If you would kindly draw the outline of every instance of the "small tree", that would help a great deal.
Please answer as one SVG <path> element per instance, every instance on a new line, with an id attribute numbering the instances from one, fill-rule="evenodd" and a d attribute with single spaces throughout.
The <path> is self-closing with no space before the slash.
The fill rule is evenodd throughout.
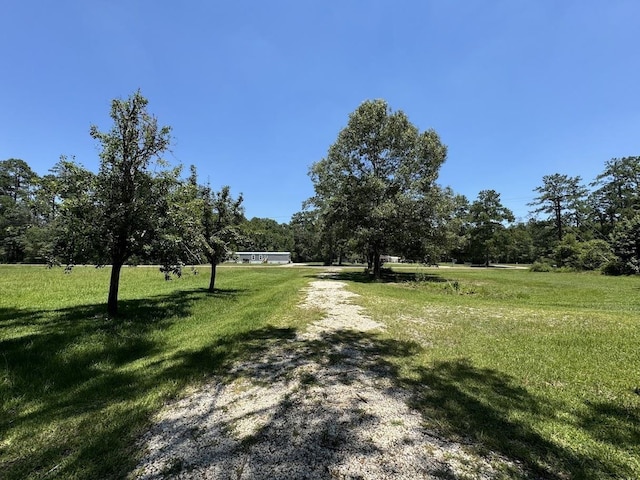
<path id="1" fill-rule="evenodd" d="M 147 101 L 138 90 L 126 100 L 116 99 L 112 101 L 110 115 L 114 125 L 110 131 L 101 133 L 95 125 L 90 127 L 90 135 L 101 143 L 100 168 L 96 180 L 96 190 L 92 193 L 97 215 L 93 224 L 94 237 L 99 239 L 101 257 L 112 265 L 107 308 L 109 315 L 117 315 L 118 305 L 117 301 L 121 268 L 132 255 L 143 252 L 144 246 L 149 244 L 158 231 L 158 222 L 164 215 L 163 189 L 166 183 L 157 181 L 161 175 L 153 167 L 164 165 L 159 156 L 168 149 L 170 142 L 170 127 L 158 127 L 157 119 L 147 112 Z"/>
<path id="2" fill-rule="evenodd" d="M 201 217 L 202 235 L 202 247 L 204 254 L 211 266 L 211 276 L 208 291 L 214 293 L 215 287 L 217 265 L 227 259 L 232 253 L 240 238 L 239 227 L 244 219 L 242 204 L 243 199 L 241 194 L 235 201 L 231 196 L 229 186 L 224 186 L 219 193 L 212 191 L 209 186 L 202 188 L 202 213 Z"/>

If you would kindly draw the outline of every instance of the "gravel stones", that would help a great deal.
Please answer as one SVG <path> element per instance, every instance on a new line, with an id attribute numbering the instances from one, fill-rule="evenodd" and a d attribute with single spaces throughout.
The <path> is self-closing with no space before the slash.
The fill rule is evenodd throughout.
<path id="1" fill-rule="evenodd" d="M 322 308 L 326 316 L 294 339 L 286 340 L 253 358 L 235 365 L 225 379 L 216 378 L 194 393 L 167 407 L 141 441 L 145 454 L 131 477 L 143 479 L 177 478 L 186 479 L 407 479 L 430 478 L 493 478 L 495 462 L 472 455 L 462 446 L 430 435 L 422 427 L 421 415 L 407 406 L 409 394 L 393 385 L 392 367 L 380 359 L 372 332 L 385 327 L 366 316 L 360 307 L 350 302 L 356 295 L 346 290 L 343 281 L 319 280 L 310 283 L 303 308 Z"/>

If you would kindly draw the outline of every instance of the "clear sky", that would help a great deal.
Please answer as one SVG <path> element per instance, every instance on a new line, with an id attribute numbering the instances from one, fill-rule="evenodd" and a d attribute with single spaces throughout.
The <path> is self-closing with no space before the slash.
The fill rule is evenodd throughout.
<path id="1" fill-rule="evenodd" d="M 286 223 L 314 191 L 307 173 L 311 164 L 324 156 L 353 111 L 363 100 L 384 98 L 394 110 L 403 110 L 420 130 L 434 127 L 450 150 L 438 181 L 473 200 L 481 189 L 496 189 L 507 207 L 524 220 L 543 175 L 561 173 L 591 181 L 611 158 L 640 154 L 640 2 L 636 0 L 340 0 L 331 1 L 277 0 L 217 1 L 213 0 L 1 0 L 0 7 L 0 159 L 21 158 L 44 175 L 64 153 L 95 171 L 98 164 L 98 147 L 88 134 L 91 123 L 108 131 L 110 100 L 127 97 L 139 87 L 161 124 L 172 126 L 174 142 L 168 160 L 197 166 L 202 181 L 208 180 L 215 189 L 228 183 L 234 193 L 243 192 L 247 217 L 269 217 Z"/>

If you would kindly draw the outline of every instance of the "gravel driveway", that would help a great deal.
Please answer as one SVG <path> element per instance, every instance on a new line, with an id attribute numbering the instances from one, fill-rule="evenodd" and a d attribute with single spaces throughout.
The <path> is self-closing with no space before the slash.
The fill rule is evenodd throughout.
<path id="1" fill-rule="evenodd" d="M 154 425 L 141 441 L 146 454 L 131 477 L 143 479 L 175 478 L 194 479 L 366 479 L 503 478 L 504 467 L 512 471 L 516 467 L 503 459 L 479 457 L 463 446 L 432 435 L 423 429 L 421 415 L 407 406 L 410 395 L 394 385 L 391 367 L 380 357 L 380 344 L 374 338 L 385 327 L 367 317 L 362 308 L 351 303 L 354 294 L 345 289 L 346 284 L 328 277 L 311 282 L 306 290 L 306 302 L 299 308 L 322 308 L 325 312 L 324 318 L 290 340 L 285 340 L 256 357 L 235 365 L 226 381 L 215 379 L 192 394 L 166 408 L 158 416 Z"/>

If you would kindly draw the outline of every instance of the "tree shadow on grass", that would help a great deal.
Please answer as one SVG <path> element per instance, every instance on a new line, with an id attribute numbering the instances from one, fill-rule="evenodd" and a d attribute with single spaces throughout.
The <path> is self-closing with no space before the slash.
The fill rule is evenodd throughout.
<path id="1" fill-rule="evenodd" d="M 376 279 L 372 274 L 366 271 L 348 271 L 336 272 L 333 278 L 340 280 L 350 281 L 360 283 L 402 283 L 415 282 L 444 283 L 449 281 L 440 275 L 421 272 L 400 272 L 387 269 L 383 269 L 380 279 Z"/>
<path id="2" fill-rule="evenodd" d="M 0 309 L 0 440 L 0 470 L 3 478 L 25 478 L 40 477 L 52 469 L 52 476 L 94 478 L 121 477 L 126 471 L 126 451 L 131 448 L 136 432 L 148 419 L 152 406 L 135 404 L 137 400 L 158 389 L 160 395 L 174 394 L 190 380 L 212 373 L 230 356 L 243 354 L 243 338 L 224 338 L 213 346 L 216 353 L 205 361 L 195 361 L 176 369 L 177 360 L 164 358 L 166 350 L 161 332 L 191 315 L 194 303 L 210 297 L 205 290 L 176 291 L 171 294 L 142 299 L 120 301 L 120 316 L 111 319 L 104 314 L 104 304 L 86 305 L 55 310 L 34 310 Z M 217 290 L 213 301 L 235 301 L 243 292 L 239 290 Z M 251 334 L 258 336 L 254 343 L 270 337 L 282 338 L 291 332 L 269 329 Z M 8 447 L 20 444 L 23 451 Z M 208 356 L 200 352 L 201 360 Z"/>
<path id="3" fill-rule="evenodd" d="M 556 479 L 573 478 L 633 478 L 635 474 L 630 465 L 618 462 L 615 458 L 593 458 L 563 447 L 540 434 L 529 424 L 517 419 L 527 417 L 537 419 L 533 423 L 555 420 L 560 412 L 570 410 L 567 406 L 536 397 L 503 373 L 493 370 L 474 367 L 468 360 L 439 362 L 430 368 L 419 368 L 413 371 L 413 380 L 405 382 L 407 386 L 416 392 L 414 406 L 422 412 L 426 423 L 451 438 L 467 441 L 480 451 L 495 452 L 518 463 L 528 478 Z M 612 406 L 601 404 L 593 408 L 592 415 L 600 415 L 605 409 L 611 416 L 612 425 L 619 424 L 615 434 L 611 429 L 602 429 L 602 417 L 591 425 L 583 418 L 568 422 L 571 427 L 582 429 L 592 437 L 607 436 L 611 444 L 623 449 L 637 448 L 640 437 L 633 418 Z"/>
<path id="4" fill-rule="evenodd" d="M 425 454 L 431 448 L 456 453 L 455 445 L 461 445 L 498 469 L 486 471 L 499 478 L 563 479 L 570 478 L 634 478 L 633 468 L 610 458 L 591 458 L 555 443 L 535 430 L 536 423 L 552 420 L 566 407 L 533 395 L 512 378 L 498 371 L 476 367 L 466 360 L 457 360 L 400 371 L 398 365 L 422 351 L 418 344 L 385 338 L 373 333 L 342 331 L 327 333 L 316 339 L 300 340 L 288 329 L 265 329 L 237 337 L 223 339 L 205 350 L 181 355 L 180 361 L 167 375 L 179 376 L 197 369 L 199 365 L 225 365 L 224 385 L 241 378 L 272 389 L 271 393 L 257 393 L 255 408 L 230 414 L 221 400 L 222 384 L 206 389 L 206 409 L 188 402 L 183 414 L 169 417 L 156 427 L 156 434 L 164 438 L 163 450 L 152 454 L 159 463 L 168 461 L 155 478 L 185 474 L 242 472 L 242 478 L 341 478 L 337 467 L 354 458 L 372 468 L 380 451 L 372 441 L 369 429 L 389 420 L 366 412 L 366 387 L 383 379 L 390 380 L 392 387 L 380 387 L 391 402 L 400 390 L 407 392 L 410 405 L 423 415 L 427 441 L 434 441 L 414 459 L 415 478 L 460 478 L 460 472 L 446 460 Z M 330 395 L 318 404 L 309 403 L 308 391 L 319 385 L 328 388 L 359 382 L 356 395 L 341 403 Z M 605 433 L 613 445 L 631 448 L 637 437 L 633 418 L 627 418 L 623 432 L 615 437 L 613 430 Z M 266 414 L 270 418 L 255 432 L 243 439 L 229 434 L 237 424 Z M 274 405 L 260 406 L 258 399 L 272 395 L 274 390 L 284 392 Z M 599 428 L 585 425 L 573 425 L 595 435 Z M 625 413 L 609 409 L 605 412 L 620 421 Z M 298 371 L 299 387 L 286 390 L 294 380 L 293 371 Z M 230 349 L 241 348 L 242 352 L 220 353 Z M 231 363 L 240 359 L 246 363 L 233 367 Z M 311 364 L 323 366 L 320 370 L 308 369 Z M 201 435 L 209 447 L 202 451 Z M 378 474 L 395 476 L 393 469 Z M 240 391 L 238 399 L 253 393 Z M 602 413 L 604 407 L 598 406 L 593 414 Z M 408 449 L 415 439 L 406 438 Z M 304 425 L 314 425 L 313 431 Z"/>
<path id="5" fill-rule="evenodd" d="M 634 471 L 614 458 L 594 459 L 569 450 L 545 438 L 521 418 L 551 420 L 567 407 L 536 397 L 502 372 L 479 368 L 464 360 L 449 361 L 400 373 L 397 366 L 421 352 L 418 344 L 389 339 L 370 333 L 339 331 L 305 342 L 297 341 L 294 329 L 267 327 L 217 337 L 199 349 L 177 351 L 166 356 L 157 332 L 192 314 L 193 303 L 208 297 L 205 290 L 189 290 L 143 300 L 123 301 L 120 308 L 125 317 L 113 320 L 103 316 L 104 305 L 90 305 L 51 311 L 24 311 L 0 310 L 0 373 L 0 440 L 0 470 L 5 479 L 52 477 L 66 478 L 122 478 L 134 468 L 137 451 L 135 440 L 157 407 L 157 402 L 143 405 L 136 401 L 152 392 L 164 399 L 177 393 L 189 383 L 216 374 L 227 380 L 249 376 L 266 384 L 286 378 L 287 373 L 312 361 L 324 366 L 327 382 L 348 382 L 361 375 L 373 380 L 385 378 L 413 394 L 412 406 L 421 413 L 429 431 L 446 442 L 460 442 L 489 457 L 494 453 L 519 465 L 519 475 L 531 478 L 634 478 Z M 274 472 L 301 467 L 297 449 L 322 449 L 316 461 L 320 478 L 332 478 L 330 467 L 355 454 L 365 459 L 378 453 L 369 442 L 347 442 L 360 429 L 379 420 L 362 414 L 361 404 L 355 400 L 345 409 L 326 405 L 317 411 L 289 396 L 276 405 L 274 417 L 241 446 L 234 444 L 220 464 L 227 469 L 235 466 L 234 448 L 246 451 L 274 430 L 280 432 L 283 455 L 276 457 L 263 450 L 254 450 Z M 573 424 L 602 442 L 631 450 L 639 439 L 637 413 L 603 401 L 592 405 Z M 302 415 L 303 420 L 316 419 L 317 431 L 300 436 L 287 427 L 294 411 Z M 456 478 L 450 468 L 423 457 L 424 466 L 433 476 Z M 174 465 L 176 474 L 189 466 L 215 461 L 212 457 L 195 454 Z M 32 330 L 20 337 L 10 338 L 7 323 L 14 321 Z M 243 292 L 224 292 L 214 299 L 222 301 L 237 299 Z M 234 364 L 249 360 L 255 364 L 249 371 L 233 368 Z M 7 442 L 17 442 L 24 446 L 23 452 L 9 451 Z M 311 387 L 317 380 L 311 376 L 302 383 Z M 127 368 L 136 362 L 144 362 L 144 368 Z M 35 448 L 29 447 L 29 436 L 36 438 Z M 355 354 L 357 362 L 347 363 Z"/>

